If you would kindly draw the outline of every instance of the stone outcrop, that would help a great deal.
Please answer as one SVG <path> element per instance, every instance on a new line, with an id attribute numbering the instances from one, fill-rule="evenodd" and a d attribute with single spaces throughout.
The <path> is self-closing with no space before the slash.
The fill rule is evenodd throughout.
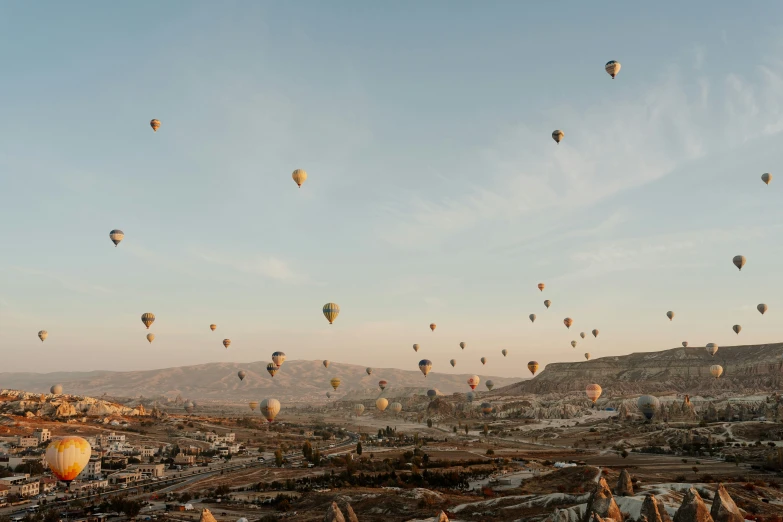
<path id="1" fill-rule="evenodd" d="M 649 494 L 645 496 L 640 512 L 640 522 L 641 522 L 641 517 L 645 517 L 647 522 L 672 522 L 662 502 L 653 495 Z"/>
<path id="2" fill-rule="evenodd" d="M 1 390 L 0 396 L 17 400 L 0 403 L 0 411 L 17 415 L 34 416 L 48 419 L 61 420 L 73 417 L 80 417 L 85 415 L 91 417 L 101 417 L 109 415 L 122 416 L 132 416 L 147 415 L 142 405 L 132 408 L 96 398 L 70 395 L 43 395 L 15 390 Z"/>
<path id="3" fill-rule="evenodd" d="M 615 494 L 622 496 L 633 496 L 634 494 L 633 485 L 630 473 L 626 469 L 622 469 L 618 481 L 617 485 L 615 488 Z"/>
<path id="4" fill-rule="evenodd" d="M 345 511 L 345 515 L 347 519 L 347 522 L 358 522 L 358 519 L 350 504 L 346 502 Z"/>
<path id="5" fill-rule="evenodd" d="M 342 512 L 337 505 L 336 502 L 332 502 L 326 513 L 324 517 L 323 522 L 346 522 Z"/>
<path id="6" fill-rule="evenodd" d="M 588 502 L 583 522 L 592 522 L 594 513 L 603 518 L 610 518 L 619 522 L 623 520 L 620 510 L 613 497 L 610 489 L 605 479 L 601 477 L 595 489 L 591 494 Z"/>
<path id="7" fill-rule="evenodd" d="M 715 522 L 710 513 L 703 500 L 695 488 L 691 487 L 686 493 L 684 497 L 681 505 L 675 514 L 673 522 Z"/>
<path id="8" fill-rule="evenodd" d="M 719 484 L 715 494 L 712 506 L 710 513 L 715 522 L 744 522 L 745 518 L 723 485 Z"/>
<path id="9" fill-rule="evenodd" d="M 440 513 L 434 518 L 434 522 L 449 522 L 449 520 L 445 513 L 446 512 L 440 511 Z"/>
<path id="10" fill-rule="evenodd" d="M 209 510 L 205 508 L 202 511 L 199 522 L 216 522 L 216 520 Z"/>

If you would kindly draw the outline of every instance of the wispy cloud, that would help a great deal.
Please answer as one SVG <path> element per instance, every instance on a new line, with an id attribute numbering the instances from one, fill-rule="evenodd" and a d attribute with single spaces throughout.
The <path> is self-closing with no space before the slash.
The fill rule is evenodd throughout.
<path id="1" fill-rule="evenodd" d="M 550 110 L 557 118 L 571 122 L 573 128 L 565 129 L 565 141 L 542 150 L 542 129 L 521 125 L 510 128 L 496 139 L 494 144 L 476 152 L 483 161 L 480 184 L 460 185 L 460 191 L 434 200 L 422 195 L 387 211 L 394 214 L 394 223 L 382 230 L 380 235 L 399 247 L 418 247 L 448 240 L 479 224 L 504 224 L 524 219 L 547 224 L 551 227 L 572 217 L 576 211 L 593 206 L 608 198 L 667 176 L 679 168 L 712 152 L 723 152 L 761 135 L 779 133 L 783 128 L 783 66 L 777 64 L 760 67 L 754 83 L 732 74 L 717 82 L 718 92 L 711 88 L 714 80 L 688 77 L 677 66 L 665 71 L 662 81 L 645 91 L 613 97 L 580 111 L 559 107 Z"/>
<path id="2" fill-rule="evenodd" d="M 614 272 L 633 270 L 646 270 L 677 267 L 690 267 L 707 265 L 706 261 L 694 261 L 698 256 L 686 255 L 708 245 L 723 243 L 740 237 L 757 239 L 765 236 L 762 228 L 735 227 L 731 229 L 712 229 L 661 235 L 644 238 L 632 238 L 604 242 L 590 249 L 578 251 L 571 254 L 571 260 L 578 268 L 571 272 L 551 279 L 558 280 L 598 276 Z"/>
<path id="3" fill-rule="evenodd" d="M 202 260 L 209 263 L 228 267 L 243 273 L 262 276 L 270 279 L 287 282 L 304 282 L 308 281 L 307 275 L 297 273 L 290 267 L 288 263 L 278 258 L 271 256 L 255 256 L 251 259 L 245 259 L 229 257 L 217 254 L 198 253 L 198 257 Z"/>
<path id="4" fill-rule="evenodd" d="M 112 291 L 105 287 L 86 282 L 81 281 L 77 279 L 46 271 L 25 267 L 11 266 L 10 269 L 23 274 L 47 279 L 55 282 L 59 284 L 64 288 L 68 290 L 88 295 L 97 295 L 109 293 Z"/>

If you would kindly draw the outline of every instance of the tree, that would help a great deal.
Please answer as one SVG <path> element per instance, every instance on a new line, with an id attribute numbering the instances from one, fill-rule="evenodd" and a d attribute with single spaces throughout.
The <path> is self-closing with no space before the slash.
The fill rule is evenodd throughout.
<path id="1" fill-rule="evenodd" d="M 362 445 L 360 440 L 357 444 L 356 451 L 357 455 L 361 456 L 363 450 Z"/>
<path id="2" fill-rule="evenodd" d="M 282 451 L 278 448 L 275 452 L 274 454 L 275 458 L 275 463 L 277 467 L 282 467 L 283 463 L 283 456 Z"/>
<path id="3" fill-rule="evenodd" d="M 311 461 L 313 452 L 312 447 L 309 441 L 305 441 L 302 447 L 302 451 L 304 459 L 308 461 Z"/>
<path id="4" fill-rule="evenodd" d="M 465 434 L 468 435 L 469 433 L 469 426 L 467 423 L 464 427 Z"/>
<path id="5" fill-rule="evenodd" d="M 489 431 L 488 426 L 487 424 L 484 424 L 483 431 L 483 433 L 485 437 L 488 436 Z"/>
<path id="6" fill-rule="evenodd" d="M 622 458 L 628 458 L 626 457 L 630 454 L 625 450 L 623 450 L 620 455 L 621 455 Z"/>
<path id="7" fill-rule="evenodd" d="M 432 428 L 433 424 L 431 419 L 427 419 L 427 426 L 430 428 Z"/>
<path id="8" fill-rule="evenodd" d="M 455 433 L 456 435 L 457 431 L 457 426 L 453 426 L 453 433 Z"/>

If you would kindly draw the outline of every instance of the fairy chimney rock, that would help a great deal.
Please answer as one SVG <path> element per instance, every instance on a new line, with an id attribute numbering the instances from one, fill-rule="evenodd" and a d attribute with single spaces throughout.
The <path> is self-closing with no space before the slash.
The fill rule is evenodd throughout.
<path id="1" fill-rule="evenodd" d="M 592 514 L 596 514 L 603 518 L 610 518 L 619 522 L 623 520 L 620 510 L 615 501 L 605 479 L 601 477 L 595 489 L 589 499 L 583 522 L 593 522 L 594 518 Z"/>
<path id="2" fill-rule="evenodd" d="M 681 505 L 675 514 L 673 522 L 715 522 L 710 514 L 708 509 L 696 489 L 691 487 L 685 494 Z"/>
<path id="3" fill-rule="evenodd" d="M 712 508 L 710 513 L 715 522 L 744 522 L 745 518 L 723 485 L 719 484 L 714 497 Z"/>
<path id="4" fill-rule="evenodd" d="M 625 469 L 623 469 L 620 474 L 615 490 L 615 494 L 622 496 L 633 496 L 634 492 L 630 473 Z"/>

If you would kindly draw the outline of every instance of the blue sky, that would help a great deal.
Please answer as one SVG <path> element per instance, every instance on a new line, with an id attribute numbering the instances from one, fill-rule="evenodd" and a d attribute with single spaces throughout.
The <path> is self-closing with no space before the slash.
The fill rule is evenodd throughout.
<path id="1" fill-rule="evenodd" d="M 763 172 L 782 173 L 783 73 L 780 2 L 756 2 L 752 11 L 730 2 L 677 6 L 606 5 L 603 9 L 568 1 L 549 6 L 517 2 L 172 2 L 121 4 L 38 2 L 0 5 L 0 56 L 4 65 L 0 127 L 0 348 L 3 371 L 142 369 L 225 360 L 255 362 L 283 349 L 290 359 L 321 359 L 415 370 L 420 357 L 432 359 L 435 371 L 523 376 L 527 361 L 553 362 L 670 348 L 687 339 L 693 346 L 774 342 L 783 281 L 780 273 L 783 174 L 766 187 L 759 179 Z M 155 344 L 147 344 L 140 314 L 155 312 Z M 321 306 L 333 300 L 343 311 L 333 327 L 322 317 Z M 309 178 L 300 191 L 289 176 L 296 167 L 308 170 Z M 115 250 L 107 235 L 113 227 L 125 230 L 126 239 Z M 624 65 L 614 81 L 602 69 L 611 58 Z M 741 274 L 730 262 L 740 252 L 749 258 Z M 566 133 L 559 147 L 549 136 L 557 127 Z M 577 337 L 593 328 L 602 331 L 598 339 Z M 163 121 L 157 134 L 148 127 L 152 117 Z M 42 345 L 35 334 L 42 328 L 51 335 Z M 762 301 L 770 306 L 763 317 L 754 308 Z M 575 319 L 570 331 L 561 324 L 566 315 Z M 226 336 L 234 343 L 227 352 L 219 342 Z M 739 338 L 730 329 L 737 323 L 744 327 Z"/>

